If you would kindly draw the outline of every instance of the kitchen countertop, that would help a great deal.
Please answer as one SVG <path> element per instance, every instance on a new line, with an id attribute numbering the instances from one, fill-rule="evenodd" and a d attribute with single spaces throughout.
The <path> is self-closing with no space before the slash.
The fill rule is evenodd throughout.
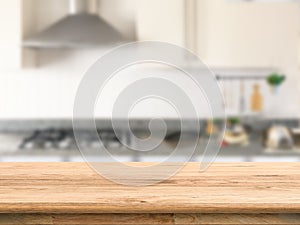
<path id="1" fill-rule="evenodd" d="M 101 177 L 85 163 L 0 163 L 0 224 L 52 224 L 221 224 L 229 222 L 225 224 L 299 224 L 300 218 L 300 163 L 214 163 L 206 172 L 199 172 L 199 163 L 189 163 L 176 175 L 168 180 L 155 185 L 140 187 L 118 185 Z M 130 163 L 134 166 L 145 166 L 149 163 Z"/>
<path id="2" fill-rule="evenodd" d="M 118 185 L 103 178 L 92 170 L 86 163 L 0 163 L 0 213 L 19 212 L 75 213 L 82 211 L 89 213 L 127 212 L 134 213 L 205 212 L 218 212 L 222 213 L 237 212 L 300 212 L 300 163 L 215 163 L 205 172 L 199 172 L 199 163 L 188 163 L 186 167 L 174 177 L 157 185 L 142 187 L 134 187 Z M 140 166 L 144 163 L 132 163 Z"/>
<path id="3" fill-rule="evenodd" d="M 221 148 L 216 159 L 216 162 L 254 162 L 258 161 L 267 162 L 296 162 L 300 161 L 300 149 L 290 150 L 270 150 L 268 151 L 258 144 L 254 143 L 247 147 L 229 147 Z M 66 149 L 62 150 L 52 149 L 23 149 L 21 150 L 16 150 L 4 152 L 0 151 L 0 162 L 71 162 L 83 162 L 85 161 L 78 149 Z M 118 157 L 121 161 L 128 162 L 137 160 L 138 162 L 159 161 L 167 155 L 170 155 L 170 151 L 167 145 L 165 148 L 150 155 L 142 152 L 136 152 L 133 156 L 133 153 L 125 150 L 119 150 Z M 94 154 L 92 149 L 91 152 L 98 161 L 107 162 L 105 158 L 101 157 L 96 151 Z M 195 157 L 190 161 L 195 162 L 201 162 L 201 154 L 197 154 L 200 155 Z M 116 154 L 119 148 L 112 151 Z"/>
<path id="4" fill-rule="evenodd" d="M 76 147 L 59 149 L 51 148 L 32 148 L 20 149 L 19 147 L 24 140 L 30 136 L 36 131 L 46 131 L 50 129 L 68 131 L 72 130 L 72 120 L 21 120 L 1 121 L 0 123 L 0 162 L 83 162 L 84 160 Z M 250 118 L 244 118 L 244 122 L 251 127 L 252 131 L 250 134 L 250 144 L 247 146 L 228 146 L 221 149 L 218 154 L 215 162 L 296 162 L 300 161 L 300 146 L 295 146 L 295 149 L 268 150 L 262 145 L 260 133 L 273 124 L 282 124 L 288 127 L 293 128 L 298 127 L 298 120 L 294 119 L 276 120 L 254 120 Z M 174 146 L 178 140 L 172 143 L 172 140 L 168 140 L 161 144 L 160 148 L 150 152 L 133 152 L 125 148 L 119 146 L 115 149 L 110 148 L 113 153 L 124 162 L 134 161 L 138 162 L 159 161 L 166 156 L 170 155 L 173 150 Z M 204 144 L 206 143 L 207 137 L 203 132 L 203 128 L 200 137 L 200 144 L 195 155 L 190 161 L 194 162 L 201 161 L 201 157 L 205 148 Z M 136 119 L 131 122 L 137 132 L 145 133 L 149 122 L 145 119 Z M 178 121 L 169 119 L 167 121 L 169 135 L 178 133 Z M 110 120 L 97 120 L 97 127 L 110 130 Z M 94 154 L 91 148 L 90 154 L 99 161 L 107 162 L 107 159 L 102 157 L 100 153 Z M 81 127 L 85 128 L 85 122 L 83 119 Z M 185 151 L 183 147 L 182 151 L 183 155 Z M 180 156 L 177 161 L 181 161 Z"/>

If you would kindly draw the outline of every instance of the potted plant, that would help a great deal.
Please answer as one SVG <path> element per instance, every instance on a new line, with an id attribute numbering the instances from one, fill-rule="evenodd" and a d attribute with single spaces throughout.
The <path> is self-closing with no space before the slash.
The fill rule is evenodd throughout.
<path id="1" fill-rule="evenodd" d="M 271 73 L 267 78 L 267 81 L 271 88 L 271 91 L 274 93 L 276 93 L 280 85 L 284 82 L 285 78 L 286 77 L 282 74 L 281 74 L 274 72 L 275 73 Z"/>

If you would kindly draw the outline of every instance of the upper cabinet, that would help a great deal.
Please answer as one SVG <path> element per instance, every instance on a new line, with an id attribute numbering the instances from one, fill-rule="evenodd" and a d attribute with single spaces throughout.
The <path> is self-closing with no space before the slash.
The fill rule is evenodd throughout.
<path id="1" fill-rule="evenodd" d="M 34 54 L 32 50 L 22 48 L 22 40 L 28 31 L 30 31 L 29 26 L 34 19 L 32 18 L 34 14 L 28 3 L 32 0 L 12 0 L 8 1 L 0 1 L 0 14 L 4 19 L 0 20 L 0 69 L 11 69 L 22 68 L 30 66 L 34 63 Z"/>
<path id="2" fill-rule="evenodd" d="M 186 47 L 194 52 L 210 66 L 231 67 L 287 67 L 298 64 L 298 46 L 300 22 L 299 15 L 300 8 L 298 3 L 292 1 L 282 2 L 251 2 L 215 0 L 105 0 L 99 0 L 99 14 L 126 37 L 131 40 L 153 40 L 169 42 L 181 46 Z M 68 14 L 68 1 L 54 0 L 10 0 L 8 1 L 0 1 L 0 13 L 4 19 L 0 20 L 0 68 L 23 68 L 35 66 L 40 57 L 34 56 L 39 52 L 22 46 L 22 40 L 27 37 L 40 31 Z"/>
<path id="3" fill-rule="evenodd" d="M 152 40 L 169 42 L 177 45 L 184 46 L 185 44 L 185 1 L 183 0 L 140 0 L 136 1 L 137 7 L 136 24 L 137 30 L 136 28 L 137 36 L 138 40 Z"/>
<path id="4" fill-rule="evenodd" d="M 136 29 L 138 40 L 154 40 L 165 41 L 189 48 L 194 52 L 210 66 L 223 67 L 288 67 L 288 64 L 295 65 L 297 59 L 298 31 L 300 27 L 299 10 L 299 6 L 297 2 L 290 1 L 282 2 L 256 2 L 213 0 L 138 0 L 137 3 Z"/>
<path id="5" fill-rule="evenodd" d="M 197 7 L 197 25 L 198 53 L 209 65 L 243 67 L 288 67 L 288 65 L 294 65 L 297 58 L 297 50 L 296 48 L 298 40 L 298 31 L 300 27 L 299 6 L 297 2 L 290 1 L 282 2 L 241 2 L 213 0 L 199 0 Z"/>
<path id="6" fill-rule="evenodd" d="M 3 19 L 0 20 L 0 50 L 1 48 L 0 55 L 0 68 L 11 68 L 21 64 L 21 52 L 19 46 L 21 42 L 21 23 L 20 25 L 21 17 L 21 1 L 17 0 L 11 0 L 9 1 L 0 1 L 0 14 Z"/>

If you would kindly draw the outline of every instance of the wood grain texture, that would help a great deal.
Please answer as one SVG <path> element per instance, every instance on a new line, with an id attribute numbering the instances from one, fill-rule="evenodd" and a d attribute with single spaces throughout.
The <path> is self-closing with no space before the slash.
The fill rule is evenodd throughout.
<path id="1" fill-rule="evenodd" d="M 7 225 L 27 224 L 28 225 L 38 224 L 45 225 L 68 225 L 72 224 L 97 225 L 121 225 L 119 224 L 133 225 L 140 224 L 138 225 L 157 224 L 171 225 L 175 224 L 174 218 L 174 214 L 111 214 L 106 214 L 0 214 L 0 225 L 4 224 Z"/>
<path id="2" fill-rule="evenodd" d="M 93 225 L 118 225 L 122 224 L 127 225 L 151 225 L 155 224 L 168 225 L 217 225 L 221 224 L 228 225 L 244 224 L 259 225 L 273 224 L 271 225 L 299 225 L 300 221 L 300 214 L 113 214 L 107 213 L 109 214 L 0 214 L 0 225 L 34 225 L 38 224 L 43 225 L 72 225 L 76 224 Z"/>
<path id="3" fill-rule="evenodd" d="M 270 224 L 275 225 L 290 224 L 294 224 L 300 225 L 300 214 L 174 214 L 174 223 L 177 224 L 194 225 L 198 224 L 202 225 L 217 225 L 222 224 L 227 225 L 246 224 L 257 225 Z"/>
<path id="4" fill-rule="evenodd" d="M 233 163 L 214 164 L 205 172 L 199 172 L 199 163 L 190 163 L 174 177 L 159 184 L 145 187 L 134 187 L 118 185 L 103 178 L 96 173 L 85 163 L 0 163 L 0 213 L 125 213 L 248 213 L 300 213 L 300 163 Z M 132 163 L 138 165 L 145 165 L 142 163 Z"/>

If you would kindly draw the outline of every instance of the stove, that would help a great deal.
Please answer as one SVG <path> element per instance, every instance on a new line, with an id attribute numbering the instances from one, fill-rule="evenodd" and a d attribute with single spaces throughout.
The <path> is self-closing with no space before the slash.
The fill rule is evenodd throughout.
<path id="1" fill-rule="evenodd" d="M 19 149 L 55 149 L 59 150 L 72 149 L 78 149 L 73 131 L 72 129 L 47 129 L 43 130 L 36 130 L 32 132 L 24 138 L 19 146 Z M 83 130 L 79 132 L 80 142 L 82 147 L 90 149 L 94 149 L 101 148 L 101 144 L 98 138 L 101 138 L 102 142 L 105 147 L 121 147 L 122 145 L 119 140 L 116 136 L 114 132 L 109 130 L 97 130 L 97 136 L 92 131 L 88 130 Z"/>

